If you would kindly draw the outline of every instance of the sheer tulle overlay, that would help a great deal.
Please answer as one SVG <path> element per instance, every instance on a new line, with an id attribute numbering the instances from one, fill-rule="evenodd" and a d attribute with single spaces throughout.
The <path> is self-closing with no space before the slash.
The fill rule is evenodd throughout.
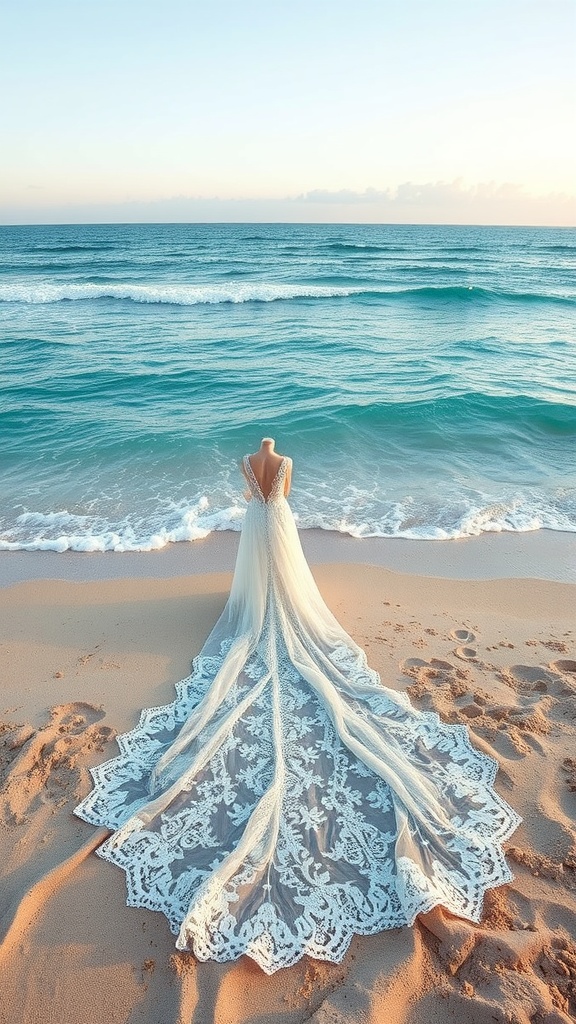
<path id="1" fill-rule="evenodd" d="M 283 485 L 289 460 L 284 460 L 266 501 L 246 457 L 244 463 L 253 497 L 247 509 L 229 601 L 172 704 L 143 711 L 136 729 L 117 738 L 121 754 L 93 770 L 94 789 L 74 812 L 85 820 L 114 830 L 97 852 L 127 872 L 128 904 L 164 912 L 177 939 L 177 949 L 192 951 L 199 960 L 229 961 L 247 953 L 269 974 L 305 955 L 340 962 L 354 933 L 366 934 L 413 923 L 416 915 L 440 904 L 458 916 L 479 922 L 484 892 L 513 878 L 501 847 L 522 819 L 492 788 L 498 763 L 472 747 L 465 726 L 443 724 L 435 713 L 415 711 L 406 695 L 387 689 L 323 602 L 305 559 Z"/>

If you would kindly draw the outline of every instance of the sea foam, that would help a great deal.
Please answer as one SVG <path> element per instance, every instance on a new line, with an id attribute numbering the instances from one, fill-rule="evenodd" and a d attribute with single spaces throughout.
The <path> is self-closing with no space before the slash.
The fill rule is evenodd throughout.
<path id="1" fill-rule="evenodd" d="M 209 305 L 226 303 L 269 302 L 305 299 L 345 298 L 354 296 L 388 300 L 427 300 L 441 303 L 472 302 L 557 303 L 570 306 L 576 305 L 576 301 L 572 296 L 558 292 L 528 292 L 502 291 L 473 285 L 431 286 L 400 288 L 383 285 L 379 287 L 360 285 L 356 286 L 316 285 L 312 283 L 285 284 L 278 282 L 257 282 L 231 281 L 211 284 L 163 283 L 138 284 L 134 283 L 55 283 L 51 281 L 13 281 L 0 284 L 0 302 L 31 304 L 51 304 L 66 301 L 120 300 L 151 304 L 167 304 L 182 306 Z"/>
<path id="2" fill-rule="evenodd" d="M 343 508 L 336 493 L 330 501 L 311 509 L 309 503 L 295 502 L 295 518 L 300 529 L 319 529 L 341 533 L 358 539 L 380 537 L 419 540 L 447 540 L 475 537 L 484 533 L 525 532 L 547 529 L 576 533 L 576 509 L 534 499 L 502 501 L 461 500 L 432 508 L 409 497 L 401 501 L 391 501 L 376 514 L 366 516 L 360 499 L 355 510 L 349 505 Z M 118 521 L 106 520 L 101 516 L 77 515 L 64 510 L 45 513 L 24 513 L 19 516 L 13 529 L 0 536 L 0 551 L 144 552 L 162 549 L 170 543 L 200 541 L 213 532 L 241 529 L 245 509 L 240 502 L 215 508 L 204 495 L 187 507 L 146 516 L 135 514 Z"/>
<path id="3" fill-rule="evenodd" d="M 66 301 L 105 299 L 129 300 L 141 303 L 158 303 L 180 305 L 257 302 L 267 302 L 298 298 L 322 298 L 345 297 L 356 293 L 362 289 L 339 287 L 258 282 L 234 282 L 218 284 L 151 284 L 147 285 L 131 284 L 55 284 L 50 282 L 24 283 L 0 284 L 0 301 L 36 304 L 45 304 Z"/>

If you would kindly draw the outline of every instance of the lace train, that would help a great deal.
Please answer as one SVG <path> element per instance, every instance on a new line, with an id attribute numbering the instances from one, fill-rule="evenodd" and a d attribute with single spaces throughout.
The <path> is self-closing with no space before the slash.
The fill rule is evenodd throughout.
<path id="1" fill-rule="evenodd" d="M 436 713 L 415 711 L 406 695 L 385 689 L 359 649 L 323 604 L 302 554 L 291 512 L 278 489 L 266 502 L 252 483 L 254 497 L 246 517 L 230 599 L 188 678 L 178 683 L 175 702 L 143 711 L 136 729 L 118 738 L 119 756 L 93 769 L 94 789 L 75 810 L 79 818 L 114 830 L 97 853 L 127 872 L 128 904 L 164 912 L 181 949 L 191 949 L 198 959 L 233 960 L 246 952 L 269 974 L 305 955 L 340 962 L 354 933 L 366 934 L 414 923 L 415 916 L 440 904 L 459 916 L 479 922 L 484 892 L 513 878 L 501 847 L 522 819 L 493 789 L 497 761 L 473 748 L 465 726 L 443 724 Z"/>

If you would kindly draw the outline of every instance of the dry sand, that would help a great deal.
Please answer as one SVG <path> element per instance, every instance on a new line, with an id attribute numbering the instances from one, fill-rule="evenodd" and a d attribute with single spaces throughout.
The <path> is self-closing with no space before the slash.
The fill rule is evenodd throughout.
<path id="1" fill-rule="evenodd" d="M 230 574 L 103 580 L 86 583 L 37 580 L 0 589 L 0 875 L 3 881 L 0 909 L 0 1021 L 5 1024 L 310 1024 L 435 1024 L 440 1022 L 562 1024 L 576 1019 L 576 588 L 573 584 L 528 580 L 452 580 L 404 575 L 371 565 L 320 565 L 313 570 L 327 602 L 382 675 L 384 685 L 407 690 L 417 707 L 436 710 L 445 721 L 467 723 L 474 743 L 499 759 L 498 790 L 525 819 L 506 846 L 515 881 L 487 894 L 483 921 L 475 948 L 454 973 L 447 950 L 422 925 L 355 939 L 341 966 L 308 960 L 267 978 L 247 957 L 232 965 L 197 964 L 190 954 L 178 954 L 163 915 L 126 907 L 124 874 L 91 853 L 104 834 L 72 816 L 72 809 L 90 787 L 88 767 L 115 754 L 114 734 L 134 727 L 140 708 L 173 700 L 173 683 L 189 673 L 190 664 L 225 601 Z"/>

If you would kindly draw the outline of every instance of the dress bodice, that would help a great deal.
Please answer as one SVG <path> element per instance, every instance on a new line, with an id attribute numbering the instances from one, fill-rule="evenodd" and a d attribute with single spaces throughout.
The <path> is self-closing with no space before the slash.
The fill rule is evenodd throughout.
<path id="1" fill-rule="evenodd" d="M 288 457 L 283 457 L 272 483 L 269 494 L 265 497 L 255 475 L 248 455 L 243 456 L 243 463 L 252 496 L 261 503 L 266 505 L 276 503 L 284 497 L 284 489 L 286 474 L 290 461 Z"/>

